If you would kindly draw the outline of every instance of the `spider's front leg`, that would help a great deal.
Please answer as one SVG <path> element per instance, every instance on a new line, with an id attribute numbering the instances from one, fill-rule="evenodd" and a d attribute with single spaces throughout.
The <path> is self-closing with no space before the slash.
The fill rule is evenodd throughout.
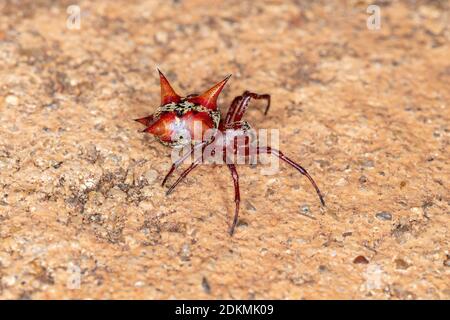
<path id="1" fill-rule="evenodd" d="M 217 133 L 210 139 L 212 140 L 200 142 L 192 147 L 190 154 L 189 151 L 171 165 L 171 167 L 169 171 L 166 175 L 162 183 L 162 186 L 164 186 L 166 182 L 171 175 L 174 171 L 177 168 L 189 157 L 193 155 L 197 149 L 198 150 L 200 148 L 204 149 L 206 147 L 215 141 Z M 203 149 L 202 151 L 203 154 Z"/>
<path id="2" fill-rule="evenodd" d="M 267 115 L 271 102 L 271 96 L 268 94 L 259 94 L 247 91 L 246 91 L 240 96 L 235 97 L 230 107 L 225 119 L 225 124 L 227 125 L 231 123 L 241 121 L 242 118 L 248 107 L 251 98 L 258 100 L 258 99 L 267 100 L 267 105 L 264 114 Z"/>
<path id="3" fill-rule="evenodd" d="M 166 193 L 166 195 L 169 195 L 180 182 L 193 170 L 201 163 L 202 159 L 202 157 L 199 157 L 184 171 L 183 172 L 174 184 L 170 187 Z"/>
<path id="4" fill-rule="evenodd" d="M 180 182 L 193 170 L 201 163 L 204 158 L 204 152 L 206 147 L 212 144 L 216 144 L 217 132 L 210 141 L 204 141 L 194 146 L 194 147 L 190 153 L 186 153 L 182 158 L 172 164 L 172 166 L 170 170 L 163 181 L 163 186 L 168 178 L 173 172 L 184 160 L 195 152 L 198 148 L 202 147 L 202 154 L 185 170 L 182 173 L 175 183 L 170 187 L 166 193 L 166 195 L 169 195 Z"/>
<path id="5" fill-rule="evenodd" d="M 171 167 L 169 171 L 166 175 L 162 183 L 162 186 L 164 186 L 168 178 L 169 178 L 176 168 L 177 168 L 189 157 L 193 155 L 196 150 L 207 145 L 207 142 L 203 142 L 196 144 L 191 150 L 191 152 L 188 152 L 183 155 L 183 156 L 173 163 L 172 163 Z"/>

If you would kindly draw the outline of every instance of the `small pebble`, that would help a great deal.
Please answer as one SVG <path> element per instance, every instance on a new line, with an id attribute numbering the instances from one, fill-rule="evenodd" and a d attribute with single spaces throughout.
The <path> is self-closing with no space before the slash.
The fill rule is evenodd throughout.
<path id="1" fill-rule="evenodd" d="M 248 223 L 244 220 L 239 219 L 237 223 L 236 227 L 241 228 L 243 228 L 248 227 Z"/>
<path id="2" fill-rule="evenodd" d="M 94 179 L 90 178 L 86 180 L 80 187 L 83 191 L 86 190 L 90 190 L 94 189 L 94 188 L 96 185 L 96 181 Z"/>
<path id="3" fill-rule="evenodd" d="M 300 209 L 302 213 L 307 214 L 310 212 L 310 208 L 309 206 L 305 204 L 306 205 L 302 205 Z"/>
<path id="4" fill-rule="evenodd" d="M 182 261 L 189 261 L 190 259 L 190 248 L 189 244 L 185 243 L 182 247 L 180 255 Z"/>
<path id="5" fill-rule="evenodd" d="M 145 178 L 148 184 L 152 184 L 156 179 L 158 175 L 157 171 L 153 170 L 150 170 L 145 173 Z"/>
<path id="6" fill-rule="evenodd" d="M 139 207 L 145 211 L 149 211 L 153 209 L 154 209 L 154 207 L 153 203 L 149 200 L 144 200 L 139 203 Z"/>
<path id="7" fill-rule="evenodd" d="M 342 235 L 344 238 L 352 235 L 352 232 L 344 232 Z"/>
<path id="8" fill-rule="evenodd" d="M 85 153 L 86 159 L 92 163 L 94 163 L 97 161 L 99 154 L 99 153 L 96 147 L 93 143 L 90 143 L 85 149 Z"/>
<path id="9" fill-rule="evenodd" d="M 19 102 L 17 97 L 13 95 L 8 95 L 5 100 L 6 104 L 13 106 L 17 106 Z"/>
<path id="10" fill-rule="evenodd" d="M 55 110 L 58 109 L 58 104 L 54 103 L 51 103 L 47 105 L 44 107 L 51 110 Z"/>
<path id="11" fill-rule="evenodd" d="M 320 265 L 318 269 L 320 273 L 321 272 L 325 272 L 329 271 L 327 267 L 324 265 Z"/>
<path id="12" fill-rule="evenodd" d="M 345 178 L 340 178 L 335 184 L 335 185 L 340 187 L 343 186 L 347 185 L 347 182 Z"/>
<path id="13" fill-rule="evenodd" d="M 364 175 L 360 177 L 359 180 L 360 184 L 363 184 L 367 182 L 368 181 L 366 177 Z"/>
<path id="14" fill-rule="evenodd" d="M 422 209 L 418 207 L 413 207 L 409 210 L 413 213 L 419 215 L 422 213 Z"/>
<path id="15" fill-rule="evenodd" d="M 310 210 L 310 209 L 309 205 L 305 204 L 300 207 L 300 214 L 304 216 L 308 217 L 314 220 L 316 220 L 316 219 L 312 214 Z"/>
<path id="16" fill-rule="evenodd" d="M 361 165 L 363 166 L 361 167 L 368 168 L 373 168 L 374 166 L 374 161 L 370 160 L 365 160 L 363 161 L 362 161 Z"/>
<path id="17" fill-rule="evenodd" d="M 359 256 L 357 256 L 353 261 L 353 263 L 358 264 L 368 264 L 369 262 L 366 257 L 365 257 L 361 255 Z"/>
<path id="18" fill-rule="evenodd" d="M 406 270 L 410 265 L 404 260 L 399 258 L 394 261 L 396 266 L 396 269 L 402 270 Z"/>
<path id="19" fill-rule="evenodd" d="M 156 42 L 163 44 L 167 43 L 168 39 L 168 34 L 165 32 L 161 32 L 163 31 L 156 33 L 155 38 Z"/>
<path id="20" fill-rule="evenodd" d="M 61 161 L 55 163 L 51 166 L 56 169 L 60 168 L 60 166 L 61 166 L 63 162 Z"/>
<path id="21" fill-rule="evenodd" d="M 14 276 L 4 276 L 2 279 L 3 286 L 4 285 L 10 287 L 14 285 L 16 282 L 16 277 Z"/>
<path id="22" fill-rule="evenodd" d="M 378 218 L 380 220 L 392 220 L 392 214 L 390 212 L 382 211 L 375 214 L 376 218 Z"/>
<path id="23" fill-rule="evenodd" d="M 256 211 L 256 209 L 254 205 L 248 200 L 246 200 L 245 205 L 246 203 L 246 208 L 247 210 Z"/>
<path id="24" fill-rule="evenodd" d="M 209 294 L 211 292 L 211 288 L 209 283 L 206 277 L 203 277 L 202 280 L 202 287 L 205 293 Z"/>
<path id="25" fill-rule="evenodd" d="M 450 255 L 447 255 L 447 259 L 445 261 L 444 259 L 443 265 L 447 267 L 450 267 Z"/>

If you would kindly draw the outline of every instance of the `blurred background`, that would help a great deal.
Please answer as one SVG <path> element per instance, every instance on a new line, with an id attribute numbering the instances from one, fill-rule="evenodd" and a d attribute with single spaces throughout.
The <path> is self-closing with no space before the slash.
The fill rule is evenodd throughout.
<path id="1" fill-rule="evenodd" d="M 450 34 L 448 1 L 221 1 L 189 0 L 165 1 L 143 0 L 94 1 L 0 0 L 0 297 L 4 299 L 88 298 L 283 299 L 372 298 L 385 299 L 449 299 L 449 132 Z M 224 113 L 234 97 L 246 90 L 272 94 L 272 108 L 265 118 L 257 101 L 245 117 L 255 128 L 280 129 L 281 150 L 307 168 L 325 194 L 327 208 L 321 208 L 308 181 L 284 165 L 276 176 L 261 176 L 259 168 L 239 166 L 241 185 L 241 216 L 235 236 L 230 238 L 227 231 L 234 208 L 232 183 L 227 168 L 203 166 L 190 176 L 170 198 L 159 184 L 170 166 L 170 150 L 140 132 L 140 126 L 131 120 L 152 113 L 159 104 L 158 66 L 181 95 L 204 90 L 230 73 L 234 74 L 218 101 Z"/>

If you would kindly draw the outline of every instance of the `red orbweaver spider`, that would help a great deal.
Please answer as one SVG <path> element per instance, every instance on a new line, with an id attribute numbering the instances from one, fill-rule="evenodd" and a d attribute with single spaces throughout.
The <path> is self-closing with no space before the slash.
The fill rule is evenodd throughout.
<path id="1" fill-rule="evenodd" d="M 186 154 L 173 163 L 162 183 L 163 187 L 167 180 L 177 167 L 181 165 L 187 158 L 195 154 L 196 150 L 214 147 L 212 151 L 222 149 L 224 160 L 230 171 L 234 183 L 235 197 L 235 211 L 233 220 L 229 230 L 230 235 L 233 235 L 238 220 L 240 200 L 239 179 L 235 164 L 230 162 L 226 150 L 230 150 L 234 153 L 238 153 L 238 147 L 234 141 L 231 146 L 229 141 L 215 138 L 205 139 L 205 132 L 212 129 L 222 133 L 230 129 L 245 135 L 250 127 L 248 123 L 242 120 L 251 99 L 258 99 L 265 100 L 267 104 L 264 114 L 266 115 L 270 107 L 271 97 L 267 94 L 259 94 L 247 91 L 233 100 L 225 118 L 221 117 L 217 104 L 218 97 L 231 75 L 215 85 L 202 94 L 192 94 L 185 97 L 179 96 L 173 89 L 164 75 L 158 69 L 161 88 L 161 103 L 154 114 L 146 117 L 134 120 L 146 126 L 144 131 L 154 135 L 162 144 L 172 147 L 179 147 L 190 142 L 193 146 L 190 153 Z M 304 168 L 284 155 L 281 151 L 268 147 L 258 147 L 254 148 L 246 148 L 245 155 L 249 156 L 263 154 L 272 154 L 293 167 L 303 175 L 307 177 L 315 189 L 322 205 L 325 205 L 323 197 L 316 183 Z M 166 194 L 170 194 L 181 181 L 205 159 L 203 154 L 195 159 L 168 190 Z M 190 137 L 196 136 L 195 129 L 197 124 L 200 124 L 200 139 L 185 140 L 186 131 Z"/>

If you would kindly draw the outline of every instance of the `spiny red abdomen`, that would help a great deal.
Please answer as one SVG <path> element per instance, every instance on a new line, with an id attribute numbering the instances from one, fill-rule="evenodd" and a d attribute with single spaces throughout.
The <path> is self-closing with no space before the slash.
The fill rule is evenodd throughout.
<path id="1" fill-rule="evenodd" d="M 160 72 L 161 94 L 161 104 L 153 115 L 135 120 L 147 126 L 144 131 L 155 135 L 164 145 L 174 146 L 183 145 L 190 142 L 195 144 L 204 140 L 208 130 L 218 128 L 220 121 L 220 113 L 217 107 L 217 99 L 225 84 L 229 78 L 229 76 L 209 89 L 201 95 L 191 95 L 183 98 L 175 92 L 163 74 Z"/>
<path id="2" fill-rule="evenodd" d="M 217 129 L 220 119 L 220 113 L 214 110 L 210 110 L 198 105 L 185 101 L 177 104 L 173 103 L 161 106 L 155 113 L 156 118 L 152 124 L 145 131 L 154 135 L 164 144 L 174 146 L 186 144 L 190 142 L 194 144 L 203 141 L 209 129 Z"/>

